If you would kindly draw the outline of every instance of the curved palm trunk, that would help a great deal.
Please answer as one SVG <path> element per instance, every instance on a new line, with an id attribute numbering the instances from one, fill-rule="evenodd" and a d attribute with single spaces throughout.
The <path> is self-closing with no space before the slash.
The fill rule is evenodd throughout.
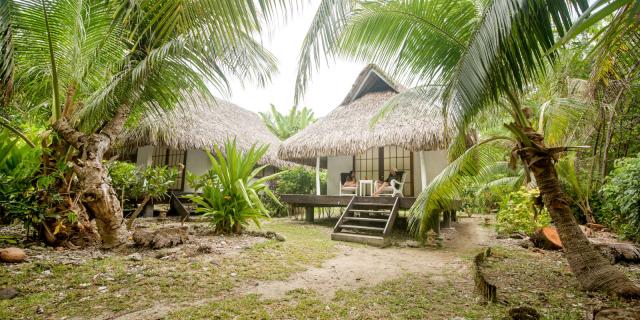
<path id="1" fill-rule="evenodd" d="M 87 152 L 87 159 L 83 161 L 79 159 L 75 169 L 79 182 L 78 186 L 81 193 L 81 202 L 92 216 L 96 218 L 96 225 L 101 238 L 103 247 L 108 248 L 118 247 L 126 243 L 129 234 L 123 221 L 123 212 L 117 194 L 110 184 L 107 171 L 102 162 L 104 153 L 108 150 L 110 141 L 106 136 L 99 134 L 93 134 L 87 140 L 87 144 L 85 152 Z"/>
<path id="2" fill-rule="evenodd" d="M 529 138 L 539 148 L 525 148 L 520 150 L 520 155 L 535 177 L 545 205 L 549 212 L 556 226 L 565 250 L 565 254 L 571 269 L 584 290 L 593 291 L 601 290 L 625 297 L 640 297 L 640 288 L 627 278 L 623 273 L 613 266 L 593 247 L 580 228 L 570 208 L 568 198 L 561 188 L 555 168 L 553 155 L 544 146 L 543 137 L 530 129 L 526 131 Z"/>
<path id="3" fill-rule="evenodd" d="M 123 211 L 116 192 L 111 186 L 107 171 L 102 162 L 104 155 L 109 148 L 111 143 L 123 128 L 130 109 L 126 106 L 121 106 L 111 120 L 100 133 L 86 134 L 77 131 L 63 118 L 54 124 L 54 129 L 70 144 L 79 150 L 81 157 L 74 162 L 74 170 L 78 178 L 78 190 L 81 204 L 86 208 L 88 215 L 96 219 L 96 225 L 101 238 L 103 247 L 108 248 L 118 247 L 125 244 L 129 235 L 123 217 Z"/>

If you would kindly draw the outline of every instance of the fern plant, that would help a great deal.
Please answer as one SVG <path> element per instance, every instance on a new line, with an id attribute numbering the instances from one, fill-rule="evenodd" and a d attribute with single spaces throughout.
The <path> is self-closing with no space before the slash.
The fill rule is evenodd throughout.
<path id="1" fill-rule="evenodd" d="M 223 151 L 216 145 L 214 149 L 214 154 L 209 154 L 211 168 L 207 174 L 209 176 L 216 176 L 215 184 L 213 179 L 205 179 L 210 182 L 203 185 L 201 195 L 188 196 L 197 205 L 196 212 L 210 218 L 210 222 L 214 225 L 216 233 L 240 233 L 251 221 L 260 228 L 260 219 L 270 219 L 270 213 L 262 202 L 261 194 L 280 204 L 277 198 L 268 187 L 267 182 L 274 179 L 284 173 L 282 172 L 256 179 L 256 175 L 262 171 L 266 166 L 257 167 L 257 163 L 265 154 L 268 146 L 252 146 L 246 153 L 238 150 L 235 140 L 225 142 Z"/>

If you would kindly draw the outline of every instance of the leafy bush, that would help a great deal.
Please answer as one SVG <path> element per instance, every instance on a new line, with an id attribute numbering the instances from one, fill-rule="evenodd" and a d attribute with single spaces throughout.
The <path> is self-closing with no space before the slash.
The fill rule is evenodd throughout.
<path id="1" fill-rule="evenodd" d="M 301 165 L 285 172 L 279 177 L 276 188 L 276 192 L 279 194 L 315 194 L 315 171 L 307 169 Z M 326 193 L 326 171 L 322 171 L 320 176 L 321 184 L 321 190 Z"/>
<path id="2" fill-rule="evenodd" d="M 0 220 L 4 223 L 10 223 L 16 220 L 20 220 L 28 227 L 38 224 L 43 220 L 46 210 L 46 206 L 41 203 L 38 198 L 38 190 L 47 188 L 52 179 L 48 176 L 38 180 L 36 176 L 40 162 L 41 149 L 37 148 L 32 148 L 17 138 L 12 136 L 5 130 L 0 130 L 0 182 Z"/>
<path id="3" fill-rule="evenodd" d="M 178 169 L 173 167 L 161 166 L 155 166 L 151 167 L 148 167 L 141 172 L 141 179 L 134 191 L 137 196 L 148 197 L 155 200 L 159 200 L 168 197 L 168 193 L 170 189 L 174 184 L 179 174 Z"/>
<path id="4" fill-rule="evenodd" d="M 165 166 L 154 166 L 141 169 L 132 163 L 119 161 L 114 161 L 106 166 L 111 178 L 112 185 L 121 195 L 121 202 L 125 199 L 136 199 L 144 197 L 157 200 L 167 197 L 169 190 L 176 180 L 178 176 L 178 170 L 174 168 Z"/>
<path id="5" fill-rule="evenodd" d="M 112 187 L 121 194 L 121 204 L 124 209 L 126 199 L 133 200 L 141 200 L 139 205 L 128 219 L 127 224 L 128 229 L 132 229 L 135 220 L 149 200 L 159 200 L 167 197 L 169 190 L 176 180 L 178 176 L 178 171 L 176 168 L 164 166 L 156 166 L 148 167 L 142 170 L 134 164 L 126 162 L 115 161 L 107 165 L 107 169 L 111 178 Z M 129 189 L 128 193 L 124 192 Z"/>
<path id="6" fill-rule="evenodd" d="M 129 199 L 135 193 L 135 189 L 139 187 L 140 181 L 140 173 L 138 167 L 133 163 L 121 161 L 113 161 L 106 166 L 111 180 L 112 187 L 120 194 L 120 200 L 123 208 L 128 195 Z"/>
<path id="7" fill-rule="evenodd" d="M 280 203 L 265 183 L 283 174 L 283 172 L 258 179 L 254 177 L 267 166 L 255 168 L 257 163 L 267 151 L 267 146 L 258 147 L 254 146 L 245 153 L 238 150 L 235 142 L 227 141 L 224 146 L 225 154 L 216 146 L 215 151 L 215 157 L 209 153 L 211 168 L 207 174 L 210 178 L 214 176 L 218 179 L 203 179 L 202 195 L 188 196 L 197 205 L 196 212 L 208 217 L 218 233 L 239 233 L 251 220 L 260 228 L 260 219 L 270 218 L 269 212 L 261 200 L 261 194 L 267 196 L 277 203 Z"/>
<path id="8" fill-rule="evenodd" d="M 531 234 L 537 229 L 548 225 L 552 222 L 546 208 L 539 210 L 535 205 L 535 200 L 539 195 L 539 189 L 526 190 L 524 186 L 520 190 L 509 193 L 503 199 L 496 217 L 497 222 L 496 229 L 500 234 L 520 233 Z"/>
<path id="9" fill-rule="evenodd" d="M 640 240 L 640 154 L 634 158 L 626 158 L 618 159 L 615 163 L 614 169 L 607 178 L 606 182 L 601 189 L 602 199 L 601 209 L 599 212 L 600 220 L 615 230 L 624 237 L 638 241 Z"/>

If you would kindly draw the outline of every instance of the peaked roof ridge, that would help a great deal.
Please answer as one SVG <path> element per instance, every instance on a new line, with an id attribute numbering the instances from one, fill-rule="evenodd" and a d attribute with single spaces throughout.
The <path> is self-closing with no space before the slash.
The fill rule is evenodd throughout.
<path id="1" fill-rule="evenodd" d="M 354 82 L 350 90 L 343 100 L 340 105 L 345 105 L 350 103 L 362 96 L 361 92 L 364 88 L 366 82 L 370 76 L 375 75 L 385 83 L 389 88 L 397 93 L 399 93 L 406 90 L 406 88 L 397 82 L 377 65 L 372 63 L 370 63 L 362 70 Z"/>

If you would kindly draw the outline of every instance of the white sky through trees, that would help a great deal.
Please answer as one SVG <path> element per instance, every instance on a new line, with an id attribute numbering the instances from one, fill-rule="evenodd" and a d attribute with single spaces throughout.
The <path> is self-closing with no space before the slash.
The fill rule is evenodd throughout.
<path id="1" fill-rule="evenodd" d="M 232 82 L 232 96 L 224 98 L 242 107 L 255 112 L 268 111 L 269 106 L 272 102 L 280 112 L 285 112 L 293 106 L 293 100 L 298 58 L 302 42 L 319 4 L 319 0 L 315 0 L 310 4 L 306 4 L 303 9 L 293 13 L 286 23 L 276 27 L 272 30 L 270 35 L 265 35 L 263 40 L 266 48 L 272 52 L 278 60 L 278 68 L 279 72 L 265 88 L 258 88 L 254 83 L 249 83 L 244 88 L 237 82 Z M 319 70 L 315 71 L 307 89 L 304 99 L 299 105 L 301 107 L 306 106 L 312 109 L 317 117 L 324 116 L 338 105 L 350 89 L 358 74 L 367 63 L 355 63 L 343 60 L 338 60 L 321 66 Z"/>

